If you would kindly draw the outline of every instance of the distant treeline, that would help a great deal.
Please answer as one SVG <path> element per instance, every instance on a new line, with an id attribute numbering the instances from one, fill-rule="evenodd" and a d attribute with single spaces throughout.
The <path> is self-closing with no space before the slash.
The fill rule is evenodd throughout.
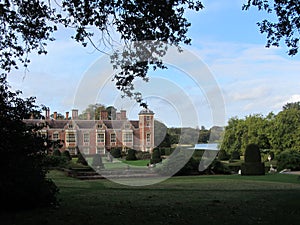
<path id="1" fill-rule="evenodd" d="M 262 151 L 270 151 L 278 154 L 279 153 L 285 150 L 293 150 L 300 151 L 300 101 L 295 103 L 289 103 L 284 106 L 282 110 L 276 115 L 272 112 L 265 116 L 257 114 L 246 116 L 243 120 L 236 117 L 230 119 L 227 126 L 225 128 L 225 134 L 220 148 L 230 154 L 235 151 L 239 151 L 242 155 L 247 145 L 251 143 L 257 144 Z"/>
<path id="2" fill-rule="evenodd" d="M 196 143 L 202 143 L 217 142 L 220 140 L 223 133 L 223 127 L 221 127 L 215 126 L 209 129 L 207 129 L 203 126 L 200 128 L 168 128 L 162 123 L 158 121 L 155 121 L 155 145 L 159 147 L 171 147 L 172 145 L 180 143 L 181 144 L 189 144 L 193 145 Z"/>

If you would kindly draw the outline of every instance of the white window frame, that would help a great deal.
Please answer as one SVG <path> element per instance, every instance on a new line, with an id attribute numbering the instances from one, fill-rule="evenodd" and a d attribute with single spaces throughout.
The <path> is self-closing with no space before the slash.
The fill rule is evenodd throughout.
<path id="1" fill-rule="evenodd" d="M 96 139 L 98 140 L 96 140 L 98 144 L 105 143 L 105 133 L 97 133 Z M 100 139 L 100 135 L 101 136 L 103 135 L 103 139 L 102 137 Z M 102 140 L 104 141 L 101 141 Z"/>

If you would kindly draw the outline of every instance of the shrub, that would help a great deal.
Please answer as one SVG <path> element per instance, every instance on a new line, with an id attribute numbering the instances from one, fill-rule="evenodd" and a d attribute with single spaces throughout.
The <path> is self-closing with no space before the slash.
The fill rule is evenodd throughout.
<path id="1" fill-rule="evenodd" d="M 244 161 L 248 163 L 255 162 L 261 162 L 261 154 L 259 148 L 257 144 L 250 144 L 246 146 L 246 148 L 244 157 Z"/>
<path id="2" fill-rule="evenodd" d="M 265 170 L 264 163 L 261 162 L 261 156 L 260 151 L 258 145 L 254 144 L 250 144 L 246 146 L 246 148 L 244 158 L 244 162 L 241 166 L 241 174 L 244 175 L 263 175 L 265 174 Z"/>
<path id="3" fill-rule="evenodd" d="M 72 159 L 72 158 L 69 151 L 68 150 L 64 150 L 66 151 L 63 151 L 61 155 L 67 159 L 67 161 L 71 161 Z"/>
<path id="4" fill-rule="evenodd" d="M 80 151 L 78 151 L 77 154 L 78 160 L 77 158 L 77 163 L 80 164 L 87 166 L 88 164 L 86 160 Z"/>
<path id="5" fill-rule="evenodd" d="M 218 153 L 218 159 L 221 160 L 228 160 L 229 158 L 228 153 L 227 155 L 226 151 L 221 149 Z"/>
<path id="6" fill-rule="evenodd" d="M 120 153 L 122 152 L 120 148 L 113 148 L 110 150 L 110 154 L 115 158 L 121 158 L 122 154 Z"/>
<path id="7" fill-rule="evenodd" d="M 231 154 L 231 159 L 234 160 L 240 160 L 240 152 L 238 151 L 233 151 Z"/>
<path id="8" fill-rule="evenodd" d="M 219 160 L 215 159 L 211 164 L 208 169 L 209 172 L 215 174 L 229 174 L 231 173 L 231 169 L 230 171 L 229 167 L 224 164 Z"/>
<path id="9" fill-rule="evenodd" d="M 44 165 L 51 168 L 52 167 L 62 167 L 66 165 L 67 159 L 64 157 L 53 155 L 49 155 L 45 157 L 44 161 Z"/>
<path id="10" fill-rule="evenodd" d="M 300 153 L 294 150 L 285 150 L 277 156 L 277 170 L 280 171 L 284 169 L 299 170 L 300 170 Z"/>
<path id="11" fill-rule="evenodd" d="M 151 159 L 151 154 L 148 152 L 137 151 L 135 155 L 136 155 L 137 160 L 144 160 Z"/>
<path id="12" fill-rule="evenodd" d="M 177 175 L 184 175 L 199 174 L 198 165 L 199 167 L 199 160 L 198 160 L 193 157 L 191 157 L 187 163 L 186 163 L 184 167 L 179 170 L 176 174 Z"/>
<path id="13" fill-rule="evenodd" d="M 161 154 L 159 149 L 155 148 L 154 150 L 153 148 L 152 156 L 150 162 L 151 164 L 155 164 L 160 162 L 162 161 Z"/>
<path id="14" fill-rule="evenodd" d="M 126 157 L 127 162 L 128 161 L 137 160 L 136 155 L 135 156 L 136 151 L 133 149 L 129 149 L 127 154 Z"/>
<path id="15" fill-rule="evenodd" d="M 52 155 L 55 156 L 61 156 L 61 154 L 60 150 L 56 149 L 54 150 Z"/>

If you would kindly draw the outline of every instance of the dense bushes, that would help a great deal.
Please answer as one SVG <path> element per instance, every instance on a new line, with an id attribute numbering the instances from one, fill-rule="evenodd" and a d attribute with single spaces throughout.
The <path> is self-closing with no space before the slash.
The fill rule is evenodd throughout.
<path id="1" fill-rule="evenodd" d="M 72 158 L 69 151 L 67 150 L 66 150 L 62 152 L 61 156 L 66 158 L 68 160 L 66 161 L 71 161 L 72 159 Z"/>
<path id="2" fill-rule="evenodd" d="M 127 155 L 126 156 L 126 160 L 130 161 L 137 160 L 135 153 L 136 155 L 136 151 L 133 149 L 128 149 Z"/>
<path id="3" fill-rule="evenodd" d="M 121 158 L 122 156 L 122 152 L 121 148 L 113 148 L 110 150 L 110 154 L 115 158 Z"/>
<path id="4" fill-rule="evenodd" d="M 137 151 L 135 155 L 136 155 L 137 160 L 146 160 L 151 158 L 151 154 L 149 152 Z"/>
<path id="5" fill-rule="evenodd" d="M 226 151 L 221 149 L 218 153 L 218 159 L 221 160 L 228 160 L 229 158 L 228 153 L 227 155 Z"/>
<path id="6" fill-rule="evenodd" d="M 78 164 L 82 164 L 83 165 L 88 166 L 88 163 L 80 151 L 78 149 L 77 154 L 77 158 L 78 156 L 77 162 Z"/>
<path id="7" fill-rule="evenodd" d="M 254 144 L 248 144 L 246 148 L 244 158 L 244 162 L 241 167 L 241 174 L 244 175 L 263 175 L 265 174 L 265 170 L 264 163 L 261 162 L 261 156 L 260 151 L 258 145 Z"/>
<path id="8" fill-rule="evenodd" d="M 285 150 L 277 156 L 277 170 L 280 171 L 284 169 L 299 170 L 300 170 L 300 154 L 298 151 L 292 150 Z"/>
<path id="9" fill-rule="evenodd" d="M 233 151 L 231 154 L 231 158 L 229 159 L 234 160 L 240 160 L 240 152 L 238 151 Z"/>
<path id="10" fill-rule="evenodd" d="M 161 154 L 159 149 L 155 148 L 154 150 L 153 148 L 152 157 L 151 155 L 150 163 L 153 164 L 160 163 L 162 161 Z"/>

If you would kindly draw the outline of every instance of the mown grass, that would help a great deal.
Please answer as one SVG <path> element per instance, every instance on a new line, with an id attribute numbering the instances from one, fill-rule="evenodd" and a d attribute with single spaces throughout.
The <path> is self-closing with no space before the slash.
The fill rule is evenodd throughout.
<path id="1" fill-rule="evenodd" d="M 56 209 L 38 209 L 14 213 L 1 214 L 1 224 L 10 224 L 23 225 L 27 224 L 38 225 L 42 224 L 69 225 L 110 224 L 114 225 L 137 224 L 146 225 L 161 224 L 165 225 L 172 224 L 198 224 L 231 224 L 237 224 L 241 225 L 250 224 L 298 224 L 300 217 L 300 182 L 297 175 L 285 175 L 281 174 L 250 177 L 236 175 L 220 176 L 207 176 L 175 177 L 154 185 L 139 187 L 124 186 L 105 180 L 82 181 L 67 177 L 62 172 L 52 171 L 49 175 L 60 188 L 61 206 Z"/>

